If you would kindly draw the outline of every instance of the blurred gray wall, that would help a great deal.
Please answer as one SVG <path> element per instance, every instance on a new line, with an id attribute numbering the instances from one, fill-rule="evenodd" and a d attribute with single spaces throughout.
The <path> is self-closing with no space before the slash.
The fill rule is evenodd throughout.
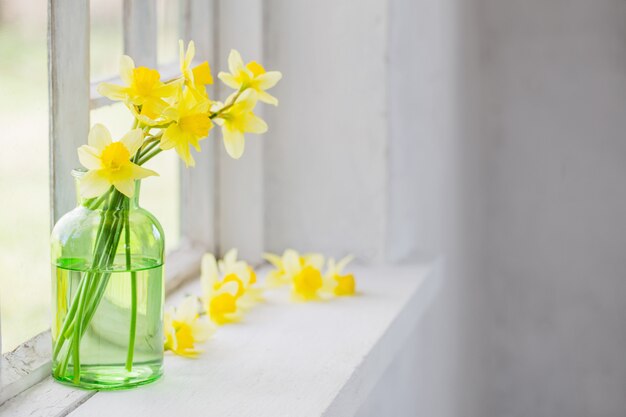
<path id="1" fill-rule="evenodd" d="M 626 416 L 626 2 L 614 0 L 474 0 L 467 31 L 476 31 L 479 37 L 477 83 L 482 87 L 474 102 L 481 108 L 479 134 L 469 140 L 483 151 L 484 201 L 484 272 L 475 281 L 481 292 L 475 298 L 475 315 L 471 324 L 479 351 L 467 380 L 477 385 L 475 416 Z"/>
<path id="2" fill-rule="evenodd" d="M 447 273 L 437 299 L 361 410 L 358 416 L 517 416 L 626 416 L 626 31 L 626 0 L 400 0 L 352 2 L 347 0 L 317 3 L 269 0 L 267 51 L 268 59 L 287 74 L 280 89 L 282 104 L 272 115 L 273 136 L 265 149 L 268 247 L 275 250 L 288 246 L 322 249 L 334 253 L 353 251 L 371 262 L 408 262 L 444 255 Z M 308 129 L 312 120 L 322 120 L 315 129 Z"/>
<path id="3" fill-rule="evenodd" d="M 419 143 L 435 134 L 441 142 L 418 160 L 435 158 L 452 178 L 444 179 L 445 192 L 431 189 L 430 197 L 444 202 L 443 250 L 448 261 L 447 282 L 438 300 L 361 411 L 361 416 L 603 416 L 618 417 L 626 415 L 626 112 L 626 2 L 614 0 L 478 0 L 447 2 L 394 0 L 405 14 L 394 19 L 412 46 L 413 70 L 422 78 L 430 67 L 440 74 L 413 92 L 432 103 L 432 113 L 454 117 L 452 130 L 434 128 L 436 118 L 420 119 L 421 130 L 406 130 Z M 455 58 L 441 60 L 441 30 L 455 32 L 456 42 L 449 43 Z M 447 104 L 449 73 L 439 66 L 454 62 L 454 112 Z M 432 10 L 451 12 L 446 18 Z M 445 203 L 454 204 L 452 210 L 445 210 Z"/>

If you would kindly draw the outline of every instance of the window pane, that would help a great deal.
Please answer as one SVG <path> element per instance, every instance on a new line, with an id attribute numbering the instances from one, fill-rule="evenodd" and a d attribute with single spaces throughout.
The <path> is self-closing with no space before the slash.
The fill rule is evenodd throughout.
<path id="1" fill-rule="evenodd" d="M 11 350 L 22 342 L 49 327 L 49 313 L 50 301 L 49 232 L 48 111 L 46 30 L 47 2 L 43 0 L 25 2 L 18 0 L 4 0 L 2 4 L 2 13 L 0 17 L 0 49 L 3 63 L 0 67 L 0 90 L 3 98 L 0 102 L 0 123 L 2 127 L 0 159 L 0 263 L 0 295 L 2 342 L 2 353 Z"/>
<path id="2" fill-rule="evenodd" d="M 91 25 L 90 30 L 90 72 L 92 80 L 98 80 L 118 75 L 119 71 L 119 58 L 123 52 L 123 0 L 90 0 Z"/>
<path id="3" fill-rule="evenodd" d="M 159 173 L 160 177 L 151 177 L 142 181 L 140 200 L 140 205 L 153 213 L 162 224 L 166 238 L 166 249 L 170 250 L 176 247 L 180 241 L 179 208 L 179 167 L 177 154 L 172 150 L 158 155 L 145 166 Z M 115 141 L 132 127 L 133 120 L 132 115 L 121 102 L 116 104 L 91 111 L 91 124 L 102 123 L 110 130 Z"/>
<path id="4" fill-rule="evenodd" d="M 161 65 L 168 64 L 178 61 L 178 49 L 179 51 L 178 41 L 180 38 L 179 32 L 180 22 L 180 9 L 181 5 L 179 0 L 157 0 L 157 18 L 158 42 L 157 46 L 158 62 Z"/>

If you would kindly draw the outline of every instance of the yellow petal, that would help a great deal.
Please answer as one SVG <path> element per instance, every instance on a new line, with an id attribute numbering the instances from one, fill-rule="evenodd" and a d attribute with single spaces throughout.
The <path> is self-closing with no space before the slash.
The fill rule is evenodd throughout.
<path id="1" fill-rule="evenodd" d="M 160 176 L 157 172 L 154 171 L 135 164 L 131 162 L 125 169 L 129 169 L 129 177 L 134 180 L 146 178 L 152 176 Z"/>
<path id="2" fill-rule="evenodd" d="M 232 264 L 236 262 L 237 258 L 238 250 L 235 248 L 231 248 L 223 257 L 223 261 L 227 264 Z"/>
<path id="3" fill-rule="evenodd" d="M 93 147 L 100 151 L 101 151 L 112 142 L 111 136 L 109 131 L 104 125 L 100 124 L 95 124 L 90 130 L 88 137 L 88 144 Z"/>
<path id="4" fill-rule="evenodd" d="M 274 266 L 277 268 L 281 268 L 282 266 L 282 261 L 281 257 L 275 254 L 269 253 L 263 253 L 263 258 L 269 262 Z"/>
<path id="5" fill-rule="evenodd" d="M 135 181 L 131 179 L 125 179 L 123 180 L 119 180 L 113 181 L 113 185 L 116 189 L 127 197 L 132 198 L 134 195 L 135 185 Z"/>
<path id="6" fill-rule="evenodd" d="M 275 97 L 266 92 L 267 91 L 259 90 L 261 91 L 257 91 L 257 96 L 259 101 L 276 106 L 278 105 L 278 99 Z"/>
<path id="7" fill-rule="evenodd" d="M 202 258 L 201 269 L 201 282 L 203 290 L 203 294 L 207 295 L 208 294 L 213 291 L 213 285 L 218 279 L 218 274 L 217 263 L 214 255 L 210 253 L 206 253 Z"/>
<path id="8" fill-rule="evenodd" d="M 143 130 L 138 128 L 128 131 L 120 140 L 126 147 L 131 155 L 134 155 L 142 144 L 143 140 Z"/>
<path id="9" fill-rule="evenodd" d="M 105 193 L 111 185 L 107 178 L 103 174 L 101 170 L 93 170 L 88 172 L 80 179 L 80 189 L 82 197 L 87 198 L 94 198 L 99 196 Z"/>
<path id="10" fill-rule="evenodd" d="M 83 145 L 77 150 L 80 163 L 86 168 L 90 170 L 95 170 L 101 168 L 100 152 L 95 148 L 91 146 L 87 145 Z"/>
<path id="11" fill-rule="evenodd" d="M 233 49 L 232 49 L 229 54 L 228 61 L 229 70 L 233 75 L 244 69 L 244 64 L 242 58 L 240 54 L 237 50 Z"/>
<path id="12" fill-rule="evenodd" d="M 258 97 L 256 91 L 252 89 L 247 89 L 240 95 L 236 103 L 238 108 L 243 112 L 251 111 L 255 106 L 257 102 Z"/>
<path id="13" fill-rule="evenodd" d="M 166 128 L 162 136 L 159 147 L 164 150 L 168 150 L 174 148 L 177 144 L 179 140 L 178 138 L 183 134 L 177 124 L 172 124 Z"/>
<path id="14" fill-rule="evenodd" d="M 215 327 L 209 322 L 205 320 L 198 319 L 193 321 L 191 325 L 193 335 L 195 340 L 199 342 L 202 342 L 208 339 L 215 331 Z"/>
<path id="15" fill-rule="evenodd" d="M 239 159 L 242 155 L 244 151 L 245 144 L 244 137 L 243 133 L 239 131 L 229 129 L 228 127 L 224 126 L 222 129 L 224 145 L 227 152 L 231 158 L 235 159 Z"/>
<path id="16" fill-rule="evenodd" d="M 193 40 L 189 42 L 187 51 L 185 57 L 185 63 L 187 67 L 189 67 L 195 55 L 195 44 Z"/>
<path id="17" fill-rule="evenodd" d="M 307 265 L 311 265 L 317 269 L 322 269 L 324 262 L 324 255 L 317 253 L 311 253 L 303 255 L 303 257 Z"/>
<path id="18" fill-rule="evenodd" d="M 108 98 L 115 101 L 124 100 L 128 97 L 128 89 L 125 87 L 109 83 L 103 82 L 98 85 L 97 90 L 100 95 Z"/>
<path id="19" fill-rule="evenodd" d="M 255 78 L 258 88 L 265 90 L 274 87 L 282 77 L 282 73 L 278 71 L 271 71 L 260 75 Z"/>
<path id="20" fill-rule="evenodd" d="M 182 322 L 187 323 L 191 323 L 197 318 L 198 314 L 198 303 L 196 297 L 191 296 L 187 296 L 181 303 L 176 312 L 176 320 Z"/>
<path id="21" fill-rule="evenodd" d="M 344 268 L 354 259 L 354 255 L 347 255 L 347 256 L 343 258 L 338 262 L 336 267 L 337 273 L 337 274 L 341 274 Z"/>
<path id="22" fill-rule="evenodd" d="M 185 162 L 186 167 L 194 167 L 195 165 L 195 161 L 191 153 L 189 145 L 186 143 L 178 143 L 175 149 L 180 158 Z"/>
<path id="23" fill-rule="evenodd" d="M 234 89 L 239 89 L 240 85 L 239 84 L 231 74 L 225 72 L 222 72 L 218 73 L 218 78 L 227 86 Z"/>
<path id="24" fill-rule="evenodd" d="M 171 98 L 179 96 L 183 85 L 182 81 L 173 81 L 175 82 L 167 83 L 155 88 L 153 91 L 153 95 L 157 97 L 166 98 Z"/>
<path id="25" fill-rule="evenodd" d="M 135 67 L 134 62 L 131 57 L 126 55 L 122 55 L 120 62 L 120 77 L 126 85 L 131 85 L 133 78 L 133 71 Z"/>
<path id="26" fill-rule="evenodd" d="M 194 79 L 194 83 L 202 85 L 213 84 L 213 78 L 211 72 L 210 67 L 207 61 L 205 61 L 193 68 L 192 71 Z"/>
<path id="27" fill-rule="evenodd" d="M 268 128 L 267 123 L 257 116 L 252 113 L 250 113 L 246 119 L 244 129 L 245 132 L 260 134 L 267 132 Z"/>
<path id="28" fill-rule="evenodd" d="M 300 262 L 300 258 L 299 253 L 292 249 L 286 249 L 283 255 L 283 266 L 287 274 L 289 275 L 297 273 L 301 268 Z"/>
<path id="29" fill-rule="evenodd" d="M 181 39 L 179 39 L 179 58 L 180 70 L 183 74 L 185 70 L 185 58 L 184 60 L 185 52 L 184 41 Z"/>

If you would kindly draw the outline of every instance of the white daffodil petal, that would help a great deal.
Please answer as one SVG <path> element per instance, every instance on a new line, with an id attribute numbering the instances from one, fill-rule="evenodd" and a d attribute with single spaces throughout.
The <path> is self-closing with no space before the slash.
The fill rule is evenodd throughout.
<path id="1" fill-rule="evenodd" d="M 260 75 L 255 78 L 258 84 L 257 85 L 259 88 L 265 90 L 274 87 L 282 77 L 282 73 L 278 71 L 271 71 Z"/>
<path id="2" fill-rule="evenodd" d="M 141 179 L 146 178 L 152 176 L 158 176 L 160 175 L 156 172 L 133 163 L 131 163 L 127 168 L 131 171 L 129 176 L 133 180 Z"/>
<path id="3" fill-rule="evenodd" d="M 120 62 L 120 77 L 126 85 L 131 85 L 133 80 L 133 71 L 135 67 L 134 62 L 131 57 L 126 55 L 122 55 Z"/>
<path id="4" fill-rule="evenodd" d="M 218 74 L 218 78 L 227 86 L 234 89 L 238 89 L 239 85 L 231 74 L 224 72 L 219 72 Z"/>
<path id="5" fill-rule="evenodd" d="M 218 270 L 216 260 L 214 254 L 208 253 L 203 256 L 201 264 L 201 282 L 203 293 L 206 296 L 213 292 L 214 284 L 219 280 Z"/>
<path id="6" fill-rule="evenodd" d="M 238 293 L 239 289 L 239 283 L 235 281 L 228 281 L 220 286 L 218 293 L 228 293 L 234 296 Z"/>
<path id="7" fill-rule="evenodd" d="M 234 159 L 239 159 L 243 154 L 245 146 L 245 142 L 243 133 L 238 131 L 232 130 L 225 126 L 222 130 L 223 134 L 223 139 L 226 150 L 230 157 Z"/>
<path id="8" fill-rule="evenodd" d="M 272 105 L 277 106 L 278 104 L 278 99 L 275 97 L 266 92 L 267 91 L 259 90 L 261 91 L 257 91 L 257 96 L 259 101 Z"/>
<path id="9" fill-rule="evenodd" d="M 88 137 L 88 144 L 93 147 L 101 151 L 108 145 L 112 142 L 111 136 L 109 131 L 104 125 L 100 124 L 95 124 L 90 130 Z"/>
<path id="10" fill-rule="evenodd" d="M 236 248 L 232 248 L 225 254 L 223 258 L 224 262 L 228 265 L 236 263 L 238 251 Z"/>
<path id="11" fill-rule="evenodd" d="M 245 131 L 250 133 L 261 134 L 267 132 L 268 126 L 266 122 L 259 117 L 253 114 L 250 114 L 245 123 Z"/>
<path id="12" fill-rule="evenodd" d="M 240 71 L 244 69 L 244 64 L 242 58 L 240 54 L 237 50 L 233 49 L 232 49 L 229 54 L 228 61 L 229 70 L 233 75 Z"/>
<path id="13" fill-rule="evenodd" d="M 196 341 L 201 342 L 206 341 L 215 331 L 215 326 L 210 323 L 210 322 L 206 320 L 199 319 L 194 321 L 191 325 L 192 333 Z"/>
<path id="14" fill-rule="evenodd" d="M 90 170 L 96 170 L 101 168 L 100 151 L 92 146 L 86 145 L 81 145 L 77 151 L 80 163 L 86 168 Z"/>
<path id="15" fill-rule="evenodd" d="M 131 156 L 135 154 L 143 142 L 143 130 L 138 128 L 128 131 L 120 140 L 126 147 L 131 155 Z"/>
<path id="16" fill-rule="evenodd" d="M 103 82 L 97 86 L 97 91 L 101 96 L 109 98 L 111 100 L 118 101 L 127 99 L 128 95 L 128 91 L 127 87 L 117 85 L 109 83 Z"/>
<path id="17" fill-rule="evenodd" d="M 282 266 L 282 261 L 281 257 L 275 254 L 269 253 L 263 253 L 263 258 L 269 262 L 275 267 L 280 269 Z"/>
<path id="18" fill-rule="evenodd" d="M 131 198 L 134 196 L 135 185 L 135 181 L 132 179 L 125 179 L 121 180 L 118 180 L 113 182 L 113 186 L 120 192 L 126 196 L 126 197 Z"/>
<path id="19" fill-rule="evenodd" d="M 185 58 L 185 63 L 187 67 L 189 67 L 195 55 L 195 44 L 193 40 L 189 42 L 188 47 Z"/>
<path id="20" fill-rule="evenodd" d="M 337 274 L 341 274 L 342 273 L 344 268 L 354 259 L 354 255 L 347 255 L 347 256 L 343 258 L 338 262 L 336 267 L 337 273 Z"/>
<path id="21" fill-rule="evenodd" d="M 288 275 L 295 274 L 300 268 L 299 254 L 295 250 L 287 249 L 283 255 L 283 266 Z"/>
<path id="22" fill-rule="evenodd" d="M 99 196 L 103 194 L 108 190 L 111 185 L 107 178 L 98 170 L 88 171 L 80 180 L 80 190 L 82 197 L 87 198 L 94 198 Z"/>
<path id="23" fill-rule="evenodd" d="M 192 296 L 187 296 L 182 302 L 178 308 L 177 307 L 176 316 L 177 320 L 183 322 L 188 323 L 192 323 L 196 318 L 198 314 L 198 303 L 196 298 Z"/>

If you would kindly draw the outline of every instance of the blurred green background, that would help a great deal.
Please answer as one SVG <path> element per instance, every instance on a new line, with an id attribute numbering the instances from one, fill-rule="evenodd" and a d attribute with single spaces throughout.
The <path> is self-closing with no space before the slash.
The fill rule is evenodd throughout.
<path id="1" fill-rule="evenodd" d="M 50 271 L 48 238 L 50 229 L 49 190 L 47 53 L 47 0 L 0 0 L 0 124 L 2 131 L 0 135 L 0 293 L 0 311 L 3 352 L 11 350 L 24 341 L 49 327 L 50 319 Z M 91 78 L 97 80 L 117 74 L 119 57 L 123 52 L 122 0 L 91 0 Z M 175 247 L 179 240 L 179 165 L 175 153 L 169 152 L 160 155 L 148 166 L 160 173 L 160 177 L 147 179 L 142 186 L 141 203 L 158 217 L 165 230 L 168 249 Z M 178 56 L 178 1 L 162 0 L 158 2 L 159 35 L 158 40 L 159 63 L 173 62 Z M 123 105 L 112 105 L 91 112 L 91 123 L 104 123 L 117 139 L 131 126 L 132 118 Z"/>

